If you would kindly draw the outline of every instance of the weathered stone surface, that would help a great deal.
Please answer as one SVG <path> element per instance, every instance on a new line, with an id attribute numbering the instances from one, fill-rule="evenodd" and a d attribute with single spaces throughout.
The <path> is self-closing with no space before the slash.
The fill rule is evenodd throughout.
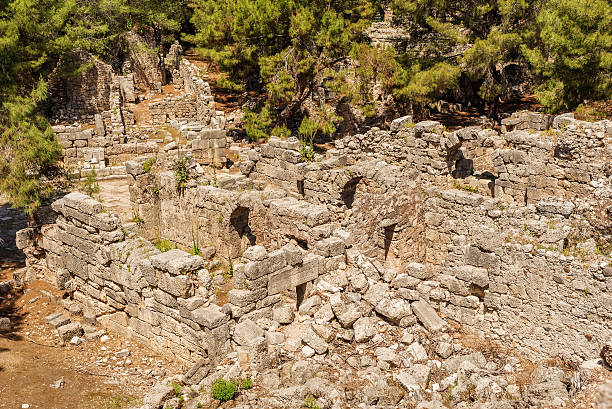
<path id="1" fill-rule="evenodd" d="M 313 329 L 309 327 L 303 332 L 302 337 L 303 342 L 315 350 L 317 354 L 324 354 L 328 349 L 328 345 L 323 338 L 320 337 Z"/>
<path id="2" fill-rule="evenodd" d="M 259 337 L 263 337 L 265 334 L 264 330 L 259 327 L 259 326 L 249 319 L 246 319 L 237 324 L 235 328 L 234 327 L 233 340 L 239 345 L 249 345 L 254 339 Z"/>
<path id="3" fill-rule="evenodd" d="M 354 334 L 355 341 L 361 343 L 369 341 L 377 332 L 376 326 L 376 322 L 372 318 L 368 317 L 361 317 L 353 324 Z"/>
<path id="4" fill-rule="evenodd" d="M 423 301 L 417 301 L 411 304 L 412 310 L 418 319 L 428 330 L 433 332 L 442 330 L 446 327 L 446 323 L 440 318 L 432 307 L 427 303 Z"/>
<path id="5" fill-rule="evenodd" d="M 219 327 L 225 323 L 229 320 L 229 316 L 220 311 L 219 307 L 215 305 L 210 305 L 212 306 L 199 308 L 192 312 L 194 319 L 198 324 L 207 328 L 212 329 Z"/>
<path id="6" fill-rule="evenodd" d="M 72 323 L 66 324 L 58 328 L 58 334 L 61 340 L 65 342 L 69 342 L 73 337 L 77 336 L 77 337 L 83 334 L 83 330 L 81 324 L 78 322 L 74 322 Z"/>

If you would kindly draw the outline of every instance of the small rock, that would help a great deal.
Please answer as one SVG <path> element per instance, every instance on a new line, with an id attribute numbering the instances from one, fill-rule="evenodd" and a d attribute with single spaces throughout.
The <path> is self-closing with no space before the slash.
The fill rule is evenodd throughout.
<path id="1" fill-rule="evenodd" d="M 0 320 L 0 330 L 6 330 L 11 328 L 11 323 L 9 318 L 7 317 L 1 317 Z"/>
<path id="2" fill-rule="evenodd" d="M 29 301 L 30 304 L 34 303 L 40 299 L 40 298 L 41 297 L 37 296 L 33 298 Z"/>
<path id="3" fill-rule="evenodd" d="M 315 295 L 311 297 L 310 297 L 303 301 L 299 308 L 299 312 L 302 314 L 307 315 L 312 315 L 314 312 L 314 308 L 322 303 L 320 296 L 316 295 Z"/>
<path id="4" fill-rule="evenodd" d="M 81 342 L 81 338 L 78 336 L 73 336 L 70 341 L 70 344 L 75 345 L 79 345 Z"/>
<path id="5" fill-rule="evenodd" d="M 83 314 L 82 313 L 82 309 L 81 305 L 75 302 L 76 303 L 72 303 L 69 307 L 69 313 L 71 316 L 75 316 Z"/>
<path id="6" fill-rule="evenodd" d="M 49 322 L 49 323 L 52 327 L 57 328 L 61 327 L 70 323 L 70 319 L 69 318 L 65 316 L 60 314 L 60 315 L 50 321 Z"/>
<path id="7" fill-rule="evenodd" d="M 83 330 L 81 325 L 79 322 L 69 323 L 58 328 L 58 332 L 60 339 L 66 342 L 71 341 L 75 336 L 78 337 L 83 334 Z"/>
<path id="8" fill-rule="evenodd" d="M 56 389 L 63 388 L 64 388 L 65 384 L 64 378 L 63 377 L 48 385 L 51 387 Z"/>
<path id="9" fill-rule="evenodd" d="M 306 345 L 302 347 L 302 353 L 305 358 L 309 358 L 315 355 L 315 350 L 309 346 L 307 345 Z"/>
<path id="10" fill-rule="evenodd" d="M 273 310 L 273 319 L 281 324 L 289 324 L 293 322 L 294 316 L 294 311 L 292 305 L 281 305 Z"/>
<path id="11" fill-rule="evenodd" d="M 427 361 L 428 358 L 427 353 L 423 346 L 417 342 L 415 342 L 408 347 L 408 351 L 412 356 L 415 362 L 423 362 Z"/>
<path id="12" fill-rule="evenodd" d="M 355 341 L 361 343 L 369 341 L 377 332 L 375 321 L 369 317 L 362 317 L 357 320 L 353 325 Z"/>
<path id="13" fill-rule="evenodd" d="M 244 345 L 242 346 L 250 345 L 252 340 L 256 338 L 262 337 L 265 335 L 264 330 L 259 327 L 259 326 L 249 319 L 246 319 L 236 325 L 233 335 L 233 340 L 239 345 Z"/>
<path id="14" fill-rule="evenodd" d="M 130 350 L 127 348 L 120 351 L 114 353 L 115 356 L 119 358 L 124 357 L 126 357 L 130 355 Z"/>
<path id="15" fill-rule="evenodd" d="M 104 335 L 100 337 L 100 342 L 103 343 L 104 343 L 110 340 L 110 337 L 108 335 Z"/>
<path id="16" fill-rule="evenodd" d="M 158 378 L 165 376 L 166 372 L 163 368 L 155 368 L 151 373 L 152 376 Z"/>
<path id="17" fill-rule="evenodd" d="M 265 335 L 267 343 L 271 345 L 278 345 L 283 343 L 285 338 L 284 334 L 280 332 L 272 331 L 267 331 Z"/>
<path id="18" fill-rule="evenodd" d="M 453 350 L 452 344 L 446 342 L 443 342 L 439 343 L 436 349 L 436 353 L 445 360 L 447 358 L 452 354 Z"/>
<path id="19" fill-rule="evenodd" d="M 302 335 L 302 341 L 307 345 L 316 351 L 317 354 L 324 354 L 328 350 L 328 346 L 324 339 L 317 334 L 312 328 L 308 328 Z"/>

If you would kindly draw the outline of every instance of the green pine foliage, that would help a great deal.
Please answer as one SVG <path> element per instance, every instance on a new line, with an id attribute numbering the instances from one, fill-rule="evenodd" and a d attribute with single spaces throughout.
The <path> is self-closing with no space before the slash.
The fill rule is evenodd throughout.
<path id="1" fill-rule="evenodd" d="M 31 215 L 51 191 L 49 178 L 57 174 L 57 165 L 61 155 L 61 149 L 45 116 L 47 93 L 46 80 L 60 59 L 67 57 L 75 50 L 80 48 L 112 63 L 119 63 L 119 56 L 124 52 L 123 37 L 128 30 L 154 30 L 162 40 L 173 41 L 172 35 L 180 30 L 188 19 L 190 10 L 184 1 L 158 0 L 110 0 L 100 1 L 60 0 L 0 0 L 0 193 L 6 195 L 13 206 L 23 209 Z M 68 76 L 80 72 L 88 67 L 69 67 L 62 74 Z"/>
<path id="2" fill-rule="evenodd" d="M 523 45 L 523 50 L 535 72 L 543 77 L 544 83 L 536 89 L 539 100 L 553 112 L 576 108 L 584 99 L 610 99 L 612 95 L 612 4 L 607 0 L 594 0 L 590 1 L 574 0 L 546 0 L 537 18 L 536 24 L 539 34 L 535 47 L 531 48 L 527 45 Z"/>

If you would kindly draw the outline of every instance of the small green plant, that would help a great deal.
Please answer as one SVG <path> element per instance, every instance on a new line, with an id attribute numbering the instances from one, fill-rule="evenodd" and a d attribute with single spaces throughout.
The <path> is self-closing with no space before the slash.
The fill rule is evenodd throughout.
<path id="1" fill-rule="evenodd" d="M 171 242 L 167 239 L 163 238 L 159 238 L 154 242 L 155 247 L 163 253 L 169 251 L 172 247 Z"/>
<path id="2" fill-rule="evenodd" d="M 233 275 L 233 263 L 231 257 L 228 257 L 228 264 L 226 269 L 224 273 L 224 277 L 227 279 L 231 278 Z"/>
<path id="3" fill-rule="evenodd" d="M 134 212 L 133 215 L 132 221 L 136 223 L 137 225 L 142 226 L 144 223 L 144 219 L 141 218 L 138 213 Z"/>
<path id="4" fill-rule="evenodd" d="M 177 192 L 181 195 L 184 193 L 188 179 L 187 163 L 190 159 L 187 157 L 183 157 L 178 159 L 175 165 L 176 181 L 176 186 Z"/>
<path id="5" fill-rule="evenodd" d="M 212 183 L 211 185 L 216 188 L 218 187 L 218 185 L 216 173 L 216 169 L 213 165 L 213 174 Z"/>
<path id="6" fill-rule="evenodd" d="M 253 387 L 253 383 L 251 379 L 250 378 L 246 378 L 242 381 L 241 386 L 241 388 L 245 390 L 251 389 Z"/>
<path id="7" fill-rule="evenodd" d="M 277 125 L 272 129 L 271 134 L 273 136 L 278 137 L 281 139 L 286 139 L 291 136 L 291 131 L 284 125 L 279 126 Z"/>
<path id="8" fill-rule="evenodd" d="M 143 171 L 146 173 L 150 172 L 151 169 L 153 165 L 156 161 L 156 159 L 152 157 L 148 158 L 143 162 Z"/>
<path id="9" fill-rule="evenodd" d="M 223 221 L 223 219 L 222 215 L 219 214 L 218 217 L 218 222 L 220 225 Z"/>
<path id="10" fill-rule="evenodd" d="M 121 241 L 125 241 L 125 240 L 128 236 L 129 234 L 127 230 L 122 226 L 121 225 L 122 236 Z"/>
<path id="11" fill-rule="evenodd" d="M 159 187 L 155 186 L 153 189 L 153 193 L 157 195 L 158 195 L 160 191 Z"/>
<path id="12" fill-rule="evenodd" d="M 97 178 L 97 172 L 93 171 L 88 174 L 84 180 L 81 185 L 81 190 L 89 196 L 100 193 L 100 187 L 96 180 Z"/>
<path id="13" fill-rule="evenodd" d="M 229 382 L 221 378 L 216 381 L 212 387 L 211 391 L 211 395 L 213 398 L 222 402 L 226 402 L 232 399 L 236 393 L 237 389 L 237 382 Z"/>
<path id="14" fill-rule="evenodd" d="M 303 403 L 303 407 L 309 409 L 321 409 L 321 407 L 317 404 L 315 399 L 311 396 L 309 396 L 305 398 Z"/>
<path id="15" fill-rule="evenodd" d="M 182 403 L 184 400 L 184 398 L 182 394 L 182 389 L 181 385 L 173 381 L 167 385 L 170 386 L 174 389 L 175 395 L 179 400 Z"/>
<path id="16" fill-rule="evenodd" d="M 463 185 L 457 182 L 455 182 L 455 187 L 456 189 L 465 191 L 473 193 L 478 193 L 479 190 L 477 186 L 475 187 L 468 184 Z"/>

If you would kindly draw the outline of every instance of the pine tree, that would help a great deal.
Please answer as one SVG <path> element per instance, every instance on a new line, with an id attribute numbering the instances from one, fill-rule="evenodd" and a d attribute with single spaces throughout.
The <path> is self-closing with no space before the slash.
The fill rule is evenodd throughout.
<path id="1" fill-rule="evenodd" d="M 612 6 L 608 0 L 546 0 L 537 18 L 538 33 L 533 49 L 523 44 L 523 50 L 537 74 L 541 75 L 545 81 L 537 90 L 538 99 L 552 112 L 573 109 L 585 99 L 612 99 Z"/>

